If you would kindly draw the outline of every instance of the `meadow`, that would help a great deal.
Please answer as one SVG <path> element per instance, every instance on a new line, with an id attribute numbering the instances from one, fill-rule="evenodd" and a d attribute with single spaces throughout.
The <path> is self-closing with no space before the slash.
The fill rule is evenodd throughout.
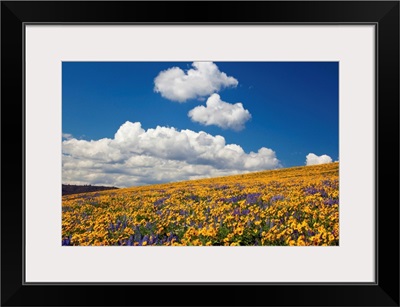
<path id="1" fill-rule="evenodd" d="M 68 195 L 62 196 L 62 245 L 95 246 L 149 246 L 154 245 L 177 246 L 252 246 L 256 245 L 273 246 L 339 246 L 339 162 L 318 165 L 296 167 L 214 178 L 127 188 L 115 190 Z"/>

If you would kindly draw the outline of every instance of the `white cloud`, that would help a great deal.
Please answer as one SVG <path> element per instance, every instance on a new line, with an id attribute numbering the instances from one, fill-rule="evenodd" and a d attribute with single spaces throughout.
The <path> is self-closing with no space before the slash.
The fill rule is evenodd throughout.
<path id="1" fill-rule="evenodd" d="M 306 157 L 306 165 L 314 165 L 327 163 L 331 163 L 332 161 L 331 157 L 327 156 L 329 155 L 324 155 L 318 156 L 313 153 L 309 153 Z"/>
<path id="2" fill-rule="evenodd" d="M 65 139 L 69 139 L 73 138 L 73 135 L 68 133 L 62 133 L 62 138 Z"/>
<path id="3" fill-rule="evenodd" d="M 219 94 L 212 94 L 206 102 L 206 106 L 198 106 L 193 109 L 189 111 L 188 115 L 193 121 L 198 122 L 204 125 L 215 125 L 225 129 L 241 130 L 244 128 L 244 124 L 252 117 L 249 111 L 244 109 L 242 103 L 238 103 L 232 104 L 225 102 L 221 100 Z"/>
<path id="4" fill-rule="evenodd" d="M 112 139 L 107 138 L 89 141 L 73 139 L 63 140 L 63 183 L 78 184 L 93 184 L 112 185 L 121 187 L 175 181 L 194 179 L 243 173 L 280 167 L 280 163 L 273 150 L 262 147 L 256 152 L 245 153 L 239 145 L 233 144 L 226 144 L 224 138 L 218 135 L 214 136 L 201 131 L 183 130 L 179 131 L 174 128 L 162 127 L 158 126 L 153 129 L 144 130 L 139 122 L 133 123 L 128 121 L 121 126 Z"/>
<path id="5" fill-rule="evenodd" d="M 174 67 L 160 72 L 154 80 L 154 91 L 161 94 L 163 97 L 173 101 L 181 102 L 181 103 L 191 99 L 204 97 L 216 92 L 225 87 L 237 87 L 238 82 L 234 77 L 228 76 L 223 72 L 218 69 L 217 65 L 212 62 L 193 62 L 192 64 L 193 68 L 186 71 L 186 72 L 178 67 Z"/>

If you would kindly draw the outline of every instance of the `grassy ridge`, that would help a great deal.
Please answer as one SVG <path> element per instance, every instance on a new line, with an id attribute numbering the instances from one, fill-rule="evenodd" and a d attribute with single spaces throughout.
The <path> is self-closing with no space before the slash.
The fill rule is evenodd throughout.
<path id="1" fill-rule="evenodd" d="M 274 245 L 339 245 L 339 199 L 338 162 L 321 165 L 289 168 L 222 177 L 97 192 L 63 196 L 62 211 L 62 244 L 67 245 L 125 245 L 134 246 L 157 245 Z"/>
<path id="2" fill-rule="evenodd" d="M 107 190 L 118 189 L 117 187 L 98 186 L 86 185 L 78 185 L 66 184 L 62 184 L 62 195 L 66 195 L 83 193 L 90 192 Z"/>

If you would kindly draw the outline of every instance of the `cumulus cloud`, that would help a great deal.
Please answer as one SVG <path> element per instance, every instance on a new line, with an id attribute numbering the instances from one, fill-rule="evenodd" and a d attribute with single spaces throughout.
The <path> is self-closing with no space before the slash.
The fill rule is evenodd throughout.
<path id="1" fill-rule="evenodd" d="M 68 133 L 62 133 L 62 138 L 65 139 L 69 139 L 73 138 L 73 135 Z"/>
<path id="2" fill-rule="evenodd" d="M 198 106 L 193 109 L 189 111 L 188 115 L 194 122 L 198 122 L 204 125 L 215 125 L 220 127 L 224 129 L 232 129 L 238 131 L 243 129 L 245 123 L 252 117 L 249 111 L 243 108 L 243 106 L 240 102 L 233 104 L 222 101 L 218 94 L 212 94 L 206 102 L 206 106 Z"/>
<path id="3" fill-rule="evenodd" d="M 306 157 L 306 165 L 314 165 L 327 163 L 331 163 L 332 161 L 331 157 L 327 155 L 324 155 L 318 156 L 313 153 L 309 153 Z"/>
<path id="4" fill-rule="evenodd" d="M 160 72 L 154 80 L 154 91 L 161 94 L 165 98 L 182 103 L 190 99 L 199 98 L 207 96 L 220 90 L 225 87 L 235 87 L 238 85 L 238 81 L 234 78 L 219 70 L 216 64 L 212 62 L 192 62 L 193 67 L 185 72 L 177 66 Z"/>
<path id="5" fill-rule="evenodd" d="M 90 184 L 113 185 L 121 187 L 194 179 L 243 173 L 280 167 L 280 163 L 273 150 L 263 147 L 256 152 L 247 153 L 237 144 L 226 144 L 224 137 L 218 135 L 214 136 L 202 131 L 198 132 L 158 126 L 153 129 L 144 130 L 139 122 L 133 123 L 128 121 L 121 126 L 112 139 L 106 138 L 90 141 L 73 139 L 63 140 L 63 182 L 73 184 Z"/>

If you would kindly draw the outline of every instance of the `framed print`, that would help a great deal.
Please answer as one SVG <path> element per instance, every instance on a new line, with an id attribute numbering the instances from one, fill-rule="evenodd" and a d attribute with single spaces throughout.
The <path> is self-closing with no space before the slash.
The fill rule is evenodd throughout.
<path id="1" fill-rule="evenodd" d="M 5 306 L 131 306 L 212 305 L 269 306 L 399 306 L 399 1 L 329 1 L 185 2 L 127 1 L 119 2 L 3 1 L 1 5 L 2 139 L 1 252 L 1 304 Z"/>

